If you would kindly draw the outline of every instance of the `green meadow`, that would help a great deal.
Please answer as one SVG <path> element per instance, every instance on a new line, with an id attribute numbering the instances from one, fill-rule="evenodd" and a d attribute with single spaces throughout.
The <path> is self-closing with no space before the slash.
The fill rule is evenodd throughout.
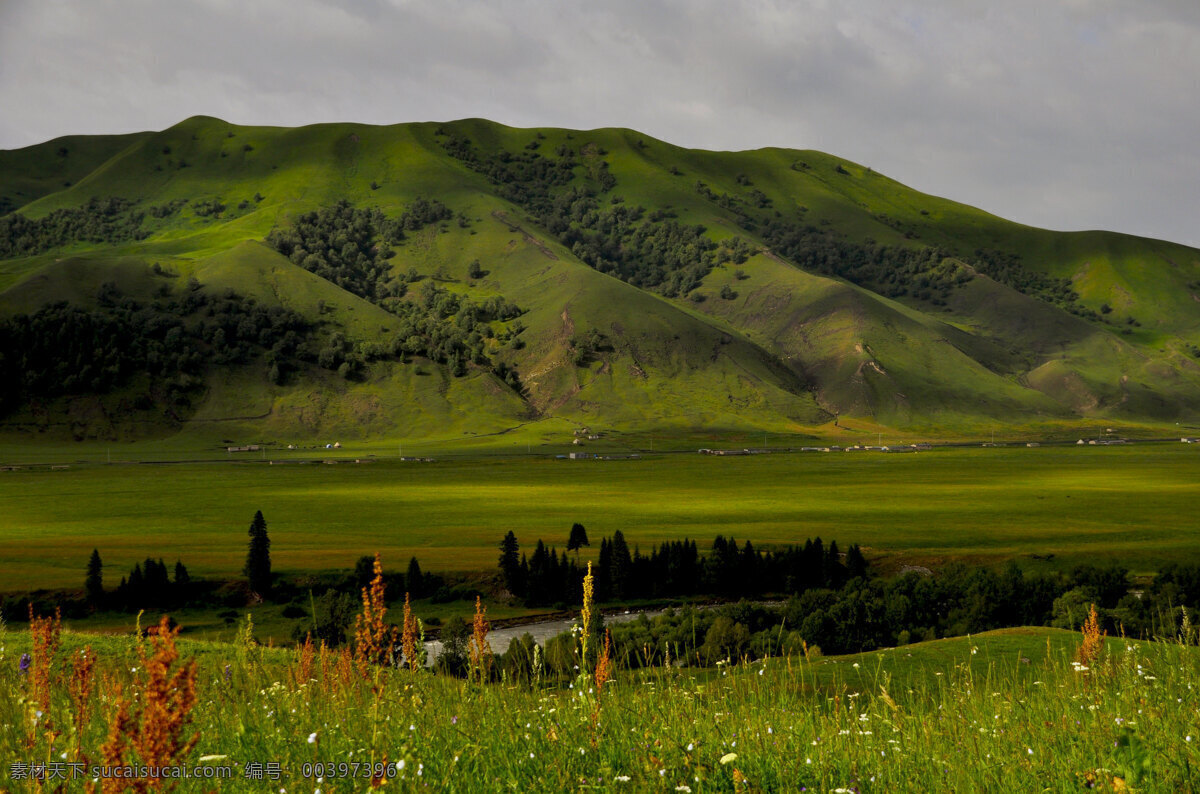
<path id="1" fill-rule="evenodd" d="M 1200 451 L 1193 445 L 1162 443 L 1121 447 L 957 448 L 898 455 L 867 452 L 777 454 L 719 458 L 690 453 L 604 461 L 521 457 L 440 461 L 269 465 L 264 462 L 175 464 L 81 465 L 58 470 L 40 466 L 0 473 L 0 592 L 81 587 L 91 548 L 100 549 L 109 588 L 146 556 L 184 562 L 195 577 L 239 578 L 252 515 L 261 509 L 268 522 L 274 568 L 283 575 L 351 568 L 358 556 L 380 552 L 387 568 L 398 571 L 414 554 L 427 571 L 491 571 L 496 567 L 498 540 L 511 529 L 529 552 L 539 537 L 563 549 L 572 522 L 584 523 L 594 543 L 618 529 L 645 551 L 660 541 L 691 537 L 705 549 L 717 533 L 776 547 L 815 537 L 860 545 L 879 571 L 892 572 L 907 564 L 935 567 L 954 561 L 994 564 L 1013 559 L 1029 567 L 1064 567 L 1083 562 L 1120 562 L 1138 575 L 1153 572 L 1166 562 L 1200 562 Z"/>

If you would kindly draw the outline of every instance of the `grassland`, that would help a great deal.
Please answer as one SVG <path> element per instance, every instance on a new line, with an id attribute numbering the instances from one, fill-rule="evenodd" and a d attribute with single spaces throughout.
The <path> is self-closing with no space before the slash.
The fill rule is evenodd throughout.
<path id="1" fill-rule="evenodd" d="M 84 466 L 0 472 L 0 558 L 0 592 L 42 587 L 80 587 L 90 549 L 100 549 L 109 586 L 145 556 L 184 560 L 194 576 L 227 578 L 240 576 L 249 520 L 259 508 L 268 519 L 275 570 L 286 573 L 350 568 L 359 555 L 380 552 L 389 569 L 401 569 L 412 554 L 429 570 L 493 570 L 498 540 L 511 528 L 528 550 L 539 537 L 562 548 L 572 522 L 582 521 L 595 541 L 618 530 L 644 549 L 658 541 L 690 537 L 705 545 L 718 533 L 766 546 L 792 544 L 814 536 L 857 544 L 885 572 L 905 564 L 938 565 L 955 560 L 991 564 L 1013 558 L 1028 566 L 1065 566 L 1084 561 L 1116 561 L 1142 573 L 1156 570 L 1166 561 L 1200 561 L 1200 536 L 1192 518 L 1200 508 L 1200 462 L 1195 445 L 1165 444 L 1135 446 L 946 449 L 913 454 L 815 453 L 720 458 L 686 454 L 606 461 L 500 458 L 423 463 L 391 461 L 271 466 L 263 463 Z"/>
<path id="2" fill-rule="evenodd" d="M 326 768 L 321 779 L 305 763 L 380 765 L 393 788 L 406 790 L 782 791 L 1069 791 L 1084 788 L 1126 791 L 1181 791 L 1195 788 L 1200 763 L 1196 648 L 1174 643 L 1108 641 L 1098 658 L 1082 670 L 1071 665 L 1079 636 L 1055 630 L 1012 630 L 861 655 L 826 659 L 772 658 L 728 666 L 715 673 L 657 669 L 635 674 L 617 672 L 598 692 L 588 670 L 568 688 L 543 682 L 480 684 L 386 668 L 356 669 L 351 660 L 321 653 L 306 666 L 295 652 L 242 645 L 179 642 L 180 660 L 158 655 L 148 639 L 144 657 L 133 639 L 63 634 L 61 651 L 36 655 L 28 673 L 18 670 L 18 655 L 31 650 L 28 633 L 0 636 L 0 755 L 10 762 L 99 762 L 114 755 L 100 747 L 111 734 L 136 744 L 147 736 L 166 738 L 154 757 L 163 764 L 231 767 L 230 779 L 204 785 L 218 791 L 359 791 L 371 781 Z M 83 696 L 72 668 L 83 646 L 90 645 L 96 666 Z M 279 780 L 247 780 L 249 763 L 278 762 Z M 165 691 L 153 687 L 193 659 L 198 667 Z M 109 735 L 121 703 L 134 705 L 134 717 Z M 181 709 L 172 692 L 195 690 L 194 704 Z M 38 791 L 34 783 L 8 780 L 10 791 Z M 39 696 L 38 680 L 49 682 L 47 700 Z M 126 748 L 123 761 L 142 757 Z"/>

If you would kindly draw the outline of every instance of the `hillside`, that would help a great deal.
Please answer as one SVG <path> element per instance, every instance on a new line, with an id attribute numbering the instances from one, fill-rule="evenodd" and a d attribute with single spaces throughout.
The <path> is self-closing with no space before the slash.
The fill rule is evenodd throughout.
<path id="1" fill-rule="evenodd" d="M 732 153 L 682 149 L 629 130 L 514 129 L 481 120 L 376 127 L 344 123 L 297 128 L 240 127 L 198 116 L 159 133 L 65 138 L 0 154 L 0 271 L 0 441 L 171 440 L 195 449 L 231 441 L 275 444 L 408 439 L 542 444 L 584 427 L 611 436 L 723 437 L 756 432 L 831 435 L 892 429 L 933 437 L 963 436 L 998 427 L 1064 436 L 1101 423 L 1151 432 L 1190 422 L 1200 404 L 1200 250 L 1108 232 L 1057 233 L 1014 224 L 973 208 L 917 192 L 864 167 L 819 152 L 770 149 Z"/>

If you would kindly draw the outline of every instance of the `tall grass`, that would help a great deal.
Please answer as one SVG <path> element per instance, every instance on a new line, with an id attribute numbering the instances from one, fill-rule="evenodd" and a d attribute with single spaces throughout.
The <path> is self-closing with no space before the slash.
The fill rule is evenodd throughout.
<path id="1" fill-rule="evenodd" d="M 231 781 L 181 781 L 177 790 L 350 792 L 381 782 L 402 790 L 490 791 L 494 790 L 831 791 L 1061 791 L 1090 787 L 1106 790 L 1185 791 L 1200 787 L 1200 654 L 1183 642 L 1101 641 L 1086 666 L 1075 660 L 1075 647 L 1057 647 L 1036 663 L 996 657 L 983 666 L 971 641 L 943 668 L 903 684 L 886 673 L 878 653 L 842 658 L 832 679 L 803 657 L 747 661 L 702 672 L 660 668 L 634 673 L 610 669 L 608 654 L 600 649 L 596 669 L 563 688 L 452 679 L 402 667 L 375 666 L 366 679 L 348 652 L 258 648 L 245 654 L 233 646 L 178 642 L 182 656 L 174 658 L 174 632 L 160 625 L 143 648 L 133 639 L 61 634 L 61 649 L 48 661 L 49 703 L 43 709 L 38 681 L 19 664 L 32 639 L 25 633 L 0 636 L 0 757 L 8 764 L 77 760 L 236 765 Z M 243 776 L 252 763 L 279 762 L 280 780 L 248 780 Z M 302 773 L 313 763 L 363 764 L 356 779 L 343 779 L 353 766 Z M 43 792 L 35 783 L 7 778 L 0 788 Z M 94 668 L 79 668 L 79 648 L 86 641 Z M 123 791 L 127 781 L 107 781 L 102 791 Z M 83 790 L 79 779 L 63 790 Z M 95 675 L 97 686 L 78 680 Z"/>

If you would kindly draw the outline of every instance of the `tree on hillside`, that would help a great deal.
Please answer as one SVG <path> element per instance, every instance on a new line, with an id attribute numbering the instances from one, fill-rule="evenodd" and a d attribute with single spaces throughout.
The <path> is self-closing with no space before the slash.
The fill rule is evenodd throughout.
<path id="1" fill-rule="evenodd" d="M 267 531 L 267 524 L 260 509 L 255 514 L 248 532 L 250 538 L 247 556 L 243 573 L 247 578 L 252 591 L 261 595 L 269 592 L 271 584 L 271 577 L 270 542 Z"/>
<path id="2" fill-rule="evenodd" d="M 577 522 L 572 525 L 567 546 L 567 550 L 577 552 L 583 546 L 590 546 L 585 527 L 581 524 Z"/>
<path id="3" fill-rule="evenodd" d="M 519 554 L 519 545 L 514 533 L 510 529 L 503 539 L 499 547 L 501 552 L 499 559 L 499 564 L 503 577 L 506 590 L 515 595 L 520 595 L 523 587 Z"/>
<path id="4" fill-rule="evenodd" d="M 85 584 L 86 597 L 89 605 L 93 607 L 100 606 L 104 598 L 104 591 L 102 579 L 102 561 L 97 549 L 94 549 L 88 563 Z"/>

